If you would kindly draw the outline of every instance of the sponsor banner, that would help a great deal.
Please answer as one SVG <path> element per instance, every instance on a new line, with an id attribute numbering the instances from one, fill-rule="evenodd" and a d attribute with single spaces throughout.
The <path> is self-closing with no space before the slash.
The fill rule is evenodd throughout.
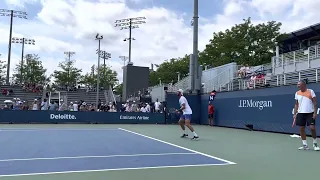
<path id="1" fill-rule="evenodd" d="M 70 112 L 62 111 L 64 112 L 56 111 L 0 111 L 0 122 L 5 123 L 66 123 L 94 123 L 117 124 L 135 124 L 139 123 L 146 124 L 165 124 L 165 115 L 162 113 L 139 113 L 131 112 L 133 113 L 111 112 Z"/>
<path id="2" fill-rule="evenodd" d="M 238 107 L 241 108 L 258 108 L 259 110 L 263 110 L 265 108 L 272 108 L 272 101 L 270 100 L 255 100 L 249 99 L 251 100 L 246 99 L 248 100 L 239 100 L 239 104 Z"/>

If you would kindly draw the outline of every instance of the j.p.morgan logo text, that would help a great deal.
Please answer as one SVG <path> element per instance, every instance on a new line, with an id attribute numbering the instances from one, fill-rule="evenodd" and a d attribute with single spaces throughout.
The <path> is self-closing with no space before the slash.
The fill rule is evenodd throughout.
<path id="1" fill-rule="evenodd" d="M 240 100 L 239 105 L 238 107 L 243 108 L 258 108 L 259 110 L 263 110 L 265 108 L 271 108 L 272 106 L 272 101 L 255 101 L 251 99 L 249 100 Z"/>
<path id="2" fill-rule="evenodd" d="M 71 114 L 50 114 L 50 119 L 54 119 L 65 120 L 72 120 L 76 119 L 76 116 Z"/>

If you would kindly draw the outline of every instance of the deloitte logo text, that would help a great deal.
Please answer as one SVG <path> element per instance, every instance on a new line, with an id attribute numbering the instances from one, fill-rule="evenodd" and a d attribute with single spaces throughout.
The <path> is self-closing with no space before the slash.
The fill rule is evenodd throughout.
<path id="1" fill-rule="evenodd" d="M 240 100 L 239 105 L 238 107 L 243 108 L 258 108 L 259 110 L 263 110 L 265 108 L 271 108 L 272 106 L 272 101 L 255 101 L 251 99 L 249 100 Z"/>
<path id="2" fill-rule="evenodd" d="M 67 114 L 50 114 L 50 119 L 55 119 L 64 120 L 64 119 L 68 120 L 72 120 L 76 119 L 76 116 L 75 115 Z"/>

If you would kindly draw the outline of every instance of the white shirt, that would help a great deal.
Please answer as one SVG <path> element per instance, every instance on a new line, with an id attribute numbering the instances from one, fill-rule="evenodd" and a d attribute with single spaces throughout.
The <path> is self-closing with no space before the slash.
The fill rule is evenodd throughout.
<path id="1" fill-rule="evenodd" d="M 183 110 L 183 114 L 192 114 L 192 110 L 188 103 L 187 99 L 183 96 L 181 96 L 179 100 L 179 103 L 181 107 L 184 103 L 185 108 Z"/>
<path id="2" fill-rule="evenodd" d="M 33 104 L 32 110 L 38 110 L 38 104 Z"/>
<path id="3" fill-rule="evenodd" d="M 78 111 L 78 104 L 73 104 L 73 111 Z"/>
<path id="4" fill-rule="evenodd" d="M 141 107 L 140 112 L 147 112 L 147 109 L 145 107 Z"/>
<path id="5" fill-rule="evenodd" d="M 307 89 L 305 92 L 299 91 L 296 92 L 295 96 L 295 100 L 297 100 L 299 104 L 298 107 L 298 113 L 313 113 L 314 111 L 314 106 L 312 100 L 312 98 L 317 97 L 312 89 Z"/>
<path id="6" fill-rule="evenodd" d="M 150 112 L 150 105 L 148 104 L 147 103 L 146 107 L 145 107 L 147 112 Z"/>
<path id="7" fill-rule="evenodd" d="M 48 110 L 48 102 L 42 102 L 41 106 L 41 110 Z"/>
<path id="8" fill-rule="evenodd" d="M 128 105 L 127 104 L 125 112 L 126 111 L 127 112 L 131 112 L 132 111 L 132 107 Z"/>
<path id="9" fill-rule="evenodd" d="M 161 103 L 159 102 L 155 102 L 154 106 L 155 104 L 155 110 L 159 110 Z"/>

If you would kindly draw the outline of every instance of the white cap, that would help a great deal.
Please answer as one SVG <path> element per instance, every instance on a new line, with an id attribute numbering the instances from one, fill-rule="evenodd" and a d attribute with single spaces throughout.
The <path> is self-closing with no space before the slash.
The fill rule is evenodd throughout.
<path id="1" fill-rule="evenodd" d="M 183 94 L 183 90 L 181 89 L 180 89 L 176 92 L 181 92 L 179 93 Z"/>

